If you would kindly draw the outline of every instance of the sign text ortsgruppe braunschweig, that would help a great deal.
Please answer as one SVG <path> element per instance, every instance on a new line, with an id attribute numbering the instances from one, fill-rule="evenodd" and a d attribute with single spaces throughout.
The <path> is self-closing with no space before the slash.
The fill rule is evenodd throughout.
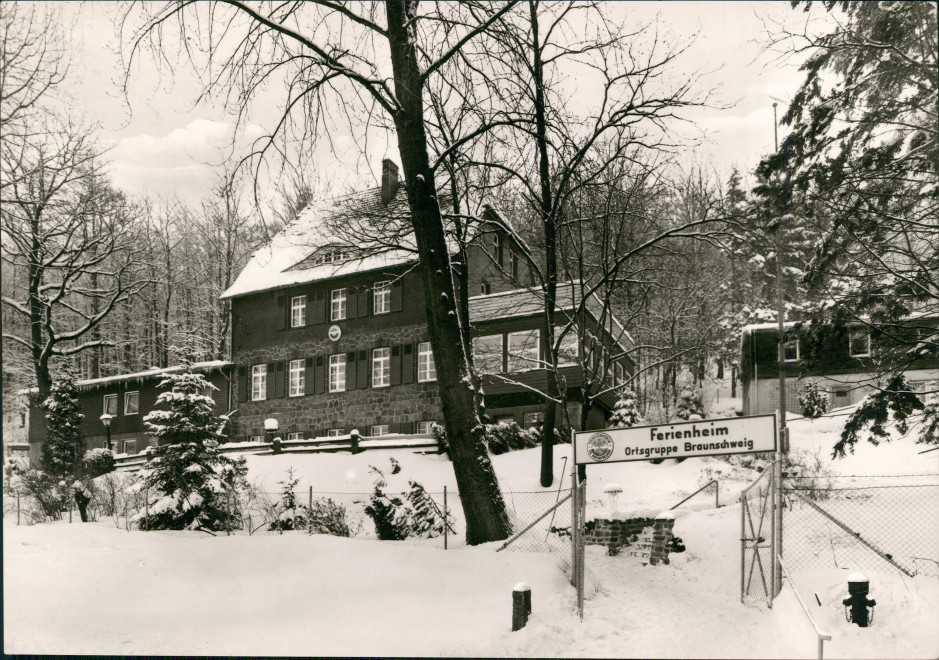
<path id="1" fill-rule="evenodd" d="M 685 422 L 674 422 L 630 428 L 619 428 L 580 432 L 574 435 L 574 446 L 575 464 L 609 463 L 627 461 L 640 461 L 670 458 L 683 458 L 713 455 L 776 451 L 777 444 L 776 421 L 775 415 L 698 420 Z"/>

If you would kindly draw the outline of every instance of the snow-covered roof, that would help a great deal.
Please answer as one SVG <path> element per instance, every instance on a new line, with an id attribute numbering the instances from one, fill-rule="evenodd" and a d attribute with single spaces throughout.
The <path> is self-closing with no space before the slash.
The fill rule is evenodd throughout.
<path id="1" fill-rule="evenodd" d="M 79 380 L 74 383 L 78 389 L 89 389 L 108 384 L 159 377 L 164 375 L 183 372 L 187 369 L 186 365 L 176 365 L 168 368 L 153 368 L 147 371 L 90 379 Z M 207 372 L 231 366 L 231 362 L 218 360 L 194 363 L 187 367 L 195 372 Z"/>
<path id="2" fill-rule="evenodd" d="M 387 206 L 382 204 L 380 187 L 335 197 L 312 203 L 292 222 L 273 238 L 271 242 L 257 250 L 233 283 L 220 297 L 227 298 L 394 266 L 416 260 L 416 245 L 410 227 L 410 214 L 403 183 Z M 340 247 L 352 253 L 348 259 L 334 263 L 315 263 L 310 257 L 321 250 Z"/>
<path id="3" fill-rule="evenodd" d="M 747 325 L 742 328 L 742 332 L 746 333 L 758 330 L 778 329 L 778 323 L 775 321 L 769 322 L 750 324 Z M 784 327 L 789 328 L 795 326 L 797 322 L 789 321 L 784 323 Z"/>
<path id="4" fill-rule="evenodd" d="M 544 309 L 544 295 L 538 288 L 526 288 L 492 294 L 469 297 L 469 312 L 471 322 L 475 323 L 492 321 L 509 318 L 532 316 L 542 313 Z M 561 311 L 572 311 L 578 306 L 581 292 L 580 280 L 558 283 L 556 295 L 556 310 Z M 605 318 L 611 318 L 619 333 L 617 343 L 624 343 L 627 351 L 635 346 L 633 338 L 615 316 L 608 312 Z M 603 316 L 603 304 L 598 295 L 594 293 L 587 298 L 586 308 L 597 320 Z"/>

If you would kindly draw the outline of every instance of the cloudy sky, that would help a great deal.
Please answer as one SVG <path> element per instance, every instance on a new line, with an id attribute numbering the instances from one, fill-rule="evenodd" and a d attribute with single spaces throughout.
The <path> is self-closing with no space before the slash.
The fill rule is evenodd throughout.
<path id="1" fill-rule="evenodd" d="M 107 158 L 114 183 L 132 194 L 175 195 L 193 203 L 210 188 L 220 166 L 232 156 L 233 117 L 219 105 L 193 105 L 198 83 L 184 66 L 158 76 L 151 64 L 143 61 L 133 71 L 127 99 L 121 93 L 122 66 L 114 23 L 118 8 L 104 1 L 60 4 L 70 42 L 71 64 L 69 83 L 70 104 L 98 126 L 101 143 L 108 148 Z M 700 144 L 687 150 L 686 160 L 708 163 L 724 181 L 733 165 L 747 173 L 773 146 L 773 100 L 779 101 L 780 116 L 801 80 L 796 60 L 780 62 L 763 51 L 767 21 L 795 24 L 805 20 L 801 10 L 792 10 L 788 2 L 610 2 L 609 13 L 620 21 L 646 21 L 657 18 L 660 27 L 677 39 L 694 41 L 679 62 L 681 70 L 707 72 L 704 82 L 717 93 L 714 100 L 723 107 L 697 110 L 691 115 L 699 129 Z M 382 156 L 398 160 L 395 143 L 370 143 L 366 161 L 338 162 L 325 153 L 321 162 L 329 171 L 329 179 L 338 186 L 374 182 Z M 241 127 L 237 142 L 244 144 L 264 133 L 276 108 L 262 108 Z"/>

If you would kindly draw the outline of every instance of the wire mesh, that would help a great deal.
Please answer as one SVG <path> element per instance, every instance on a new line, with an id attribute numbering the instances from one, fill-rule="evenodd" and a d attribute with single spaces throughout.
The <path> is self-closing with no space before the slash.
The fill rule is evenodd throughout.
<path id="1" fill-rule="evenodd" d="M 784 558 L 791 570 L 834 568 L 880 570 L 898 568 L 909 575 L 939 576 L 939 475 L 921 475 L 897 477 L 864 477 L 864 485 L 828 476 L 804 475 L 785 483 L 786 508 L 784 512 Z"/>

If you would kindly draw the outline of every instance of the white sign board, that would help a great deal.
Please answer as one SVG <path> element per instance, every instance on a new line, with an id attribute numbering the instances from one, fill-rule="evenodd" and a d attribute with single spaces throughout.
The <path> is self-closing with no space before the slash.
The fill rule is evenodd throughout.
<path id="1" fill-rule="evenodd" d="M 674 422 L 630 428 L 616 428 L 594 431 L 579 432 L 574 434 L 574 463 L 581 464 L 610 463 L 628 461 L 643 461 L 668 458 L 683 458 L 716 455 L 761 452 L 775 452 L 777 447 L 776 416 L 772 415 L 698 420 L 686 422 Z"/>

